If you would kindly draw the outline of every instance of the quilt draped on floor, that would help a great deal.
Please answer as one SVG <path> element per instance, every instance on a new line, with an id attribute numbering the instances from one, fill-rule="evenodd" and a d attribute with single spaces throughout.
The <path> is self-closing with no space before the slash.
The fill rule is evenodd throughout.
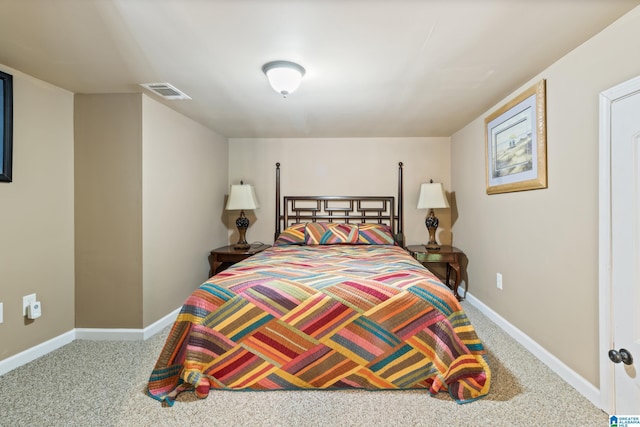
<path id="1" fill-rule="evenodd" d="M 485 350 L 459 303 L 448 288 L 400 247 L 379 245 L 328 245 L 324 246 L 283 246 L 273 247 L 251 257 L 210 278 L 187 299 L 171 330 L 148 383 L 148 394 L 170 406 L 181 391 L 195 391 L 198 397 L 206 397 L 211 389 L 242 390 L 325 389 L 427 389 L 432 395 L 445 390 L 459 403 L 469 402 L 487 394 L 490 386 L 490 371 L 485 359 Z"/>

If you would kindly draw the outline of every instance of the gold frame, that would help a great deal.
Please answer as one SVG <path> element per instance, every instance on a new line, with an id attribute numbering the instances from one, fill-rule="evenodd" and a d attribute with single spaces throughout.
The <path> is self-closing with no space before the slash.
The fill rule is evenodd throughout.
<path id="1" fill-rule="evenodd" d="M 485 136 L 486 190 L 487 194 L 494 194 L 547 188 L 546 127 L 546 82 L 544 78 L 485 118 Z M 508 147 L 497 148 L 506 143 L 506 132 L 510 129 L 525 130 L 526 134 L 520 133 L 518 143 L 513 138 L 508 141 Z M 522 155 L 523 149 L 525 154 L 524 161 L 517 163 L 512 163 L 516 152 Z M 507 157 L 509 161 L 499 160 L 503 154 Z M 511 157 L 506 155 L 511 148 L 513 152 Z M 535 119 L 531 116 L 535 110 Z M 516 159 L 521 160 L 522 156 Z"/>

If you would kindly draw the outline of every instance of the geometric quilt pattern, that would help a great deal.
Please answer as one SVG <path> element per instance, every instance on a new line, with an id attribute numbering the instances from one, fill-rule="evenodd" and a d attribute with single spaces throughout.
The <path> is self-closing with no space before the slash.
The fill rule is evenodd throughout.
<path id="1" fill-rule="evenodd" d="M 359 229 L 357 224 L 334 223 L 319 223 L 307 223 L 305 229 L 306 245 L 348 244 L 354 244 L 358 242 L 359 234 Z"/>
<path id="2" fill-rule="evenodd" d="M 173 326 L 148 382 L 148 395 L 170 406 L 182 391 L 192 391 L 204 399 L 211 389 L 240 390 L 328 389 L 424 389 L 432 394 L 447 391 L 457 403 L 466 403 L 484 396 L 489 392 L 491 374 L 482 344 L 459 303 L 450 290 L 399 246 L 361 245 L 329 245 L 325 246 L 284 246 L 272 247 L 245 260 L 210 278 L 187 299 Z"/>

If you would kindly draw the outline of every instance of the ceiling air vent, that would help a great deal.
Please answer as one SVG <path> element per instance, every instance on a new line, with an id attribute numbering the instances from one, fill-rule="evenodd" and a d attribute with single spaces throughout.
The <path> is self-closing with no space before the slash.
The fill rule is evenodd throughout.
<path id="1" fill-rule="evenodd" d="M 170 84 L 168 83 L 149 83 L 145 84 L 141 84 L 141 86 L 161 97 L 168 100 L 191 100 L 191 97 L 190 97 Z"/>

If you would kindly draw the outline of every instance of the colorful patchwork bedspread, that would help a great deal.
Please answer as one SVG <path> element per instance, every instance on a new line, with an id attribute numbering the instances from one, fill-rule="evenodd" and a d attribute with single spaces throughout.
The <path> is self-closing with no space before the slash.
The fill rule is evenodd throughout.
<path id="1" fill-rule="evenodd" d="M 282 246 L 270 248 L 239 263 L 209 279 L 188 298 L 174 324 L 148 382 L 148 394 L 170 406 L 182 391 L 195 391 L 198 397 L 205 398 L 211 389 L 240 390 L 329 389 L 427 389 L 432 395 L 445 390 L 460 404 L 472 401 L 487 394 L 490 386 L 490 373 L 482 343 L 452 292 L 433 275 L 400 247 L 377 245 L 329 245 L 325 246 Z"/>

